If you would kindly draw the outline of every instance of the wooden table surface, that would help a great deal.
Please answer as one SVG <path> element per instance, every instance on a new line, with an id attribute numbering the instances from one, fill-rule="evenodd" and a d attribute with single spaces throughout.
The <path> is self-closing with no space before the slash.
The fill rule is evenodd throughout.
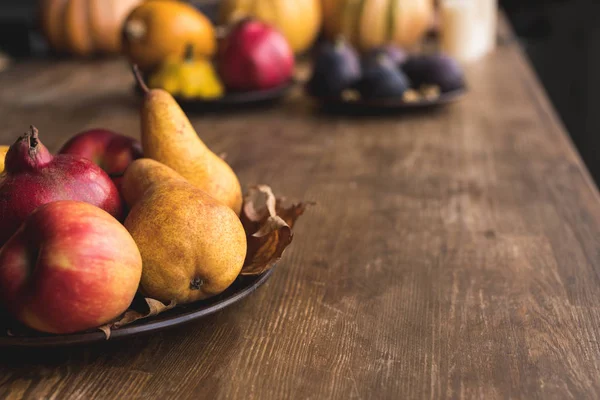
<path id="1" fill-rule="evenodd" d="M 39 350 L 0 349 L 0 398 L 151 399 L 430 399 L 445 398 L 600 399 L 600 204 L 598 192 L 517 44 L 508 40 L 491 56 L 467 68 L 471 92 L 461 103 L 426 113 L 359 118 L 322 114 L 298 94 L 271 110 L 192 116 L 200 136 L 217 153 L 225 152 L 244 185 L 266 183 L 289 198 L 317 201 L 297 225 L 295 240 L 270 281 L 246 300 L 211 317 L 160 333 L 87 347 Z M 123 61 L 92 62 L 40 61 L 19 64 L 0 75 L 0 142 L 9 143 L 34 123 L 48 147 L 55 151 L 72 133 L 99 126 L 139 135 L 138 99 L 131 94 L 132 79 Z"/>

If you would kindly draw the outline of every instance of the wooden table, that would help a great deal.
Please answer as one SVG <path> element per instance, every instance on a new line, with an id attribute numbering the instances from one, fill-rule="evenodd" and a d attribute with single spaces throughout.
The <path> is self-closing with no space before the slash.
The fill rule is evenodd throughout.
<path id="1" fill-rule="evenodd" d="M 35 350 L 0 349 L 0 397 L 15 398 L 298 399 L 360 399 L 509 398 L 535 399 L 600 398 L 600 203 L 597 191 L 517 44 L 508 40 L 491 56 L 467 69 L 471 92 L 461 103 L 427 113 L 357 118 L 321 114 L 298 94 L 274 109 L 192 117 L 200 135 L 216 153 L 225 152 L 244 184 L 266 183 L 289 198 L 318 201 L 297 225 L 295 241 L 270 281 L 245 301 L 212 317 L 158 334 L 82 348 Z M 0 142 L 9 143 L 34 123 L 40 130 L 42 139 L 53 151 L 78 130 L 100 126 L 138 136 L 138 99 L 131 94 L 132 79 L 123 61 L 79 63 L 46 61 L 25 63 L 0 74 Z"/>

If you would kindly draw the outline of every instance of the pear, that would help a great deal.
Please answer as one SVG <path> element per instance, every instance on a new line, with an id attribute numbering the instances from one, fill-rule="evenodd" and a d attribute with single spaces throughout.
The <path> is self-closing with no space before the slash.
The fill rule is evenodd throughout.
<path id="1" fill-rule="evenodd" d="M 145 95 L 141 111 L 141 133 L 144 156 L 160 162 L 173 169 L 194 185 L 228 206 L 239 215 L 241 210 L 242 202 L 242 190 L 237 176 L 228 164 L 221 158 L 215 154 L 203 143 L 184 112 L 170 93 L 161 89 L 148 89 L 144 83 L 138 70 L 134 66 L 134 73 L 139 85 L 144 90 Z"/>
<path id="2" fill-rule="evenodd" d="M 2 173 L 4 169 L 5 157 L 9 149 L 9 146 L 0 146 L 0 173 Z"/>
<path id="3" fill-rule="evenodd" d="M 241 271 L 247 251 L 246 235 L 239 218 L 230 208 L 191 184 L 174 170 L 154 160 L 142 158 L 133 162 L 125 172 L 122 183 L 122 194 L 131 210 L 124 224 L 139 247 L 143 262 L 143 268 L 139 291 L 144 295 L 168 303 L 172 301 L 182 304 L 204 299 L 219 294 L 232 284 Z"/>

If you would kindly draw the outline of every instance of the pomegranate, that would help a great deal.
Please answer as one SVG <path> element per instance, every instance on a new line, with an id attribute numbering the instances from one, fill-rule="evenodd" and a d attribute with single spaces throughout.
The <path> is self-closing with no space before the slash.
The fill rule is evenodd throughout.
<path id="1" fill-rule="evenodd" d="M 60 155 L 53 157 L 44 145 L 40 142 L 37 129 L 32 126 L 29 132 L 20 137 L 10 148 L 5 158 L 5 170 L 0 176 L 0 248 L 14 234 L 28 215 L 41 205 L 60 200 L 73 200 L 86 202 L 105 210 L 117 219 L 122 218 L 122 203 L 116 187 L 107 174 L 91 161 L 81 157 L 70 155 Z"/>
<path id="2" fill-rule="evenodd" d="M 247 91 L 273 88 L 287 82 L 292 78 L 294 67 L 294 54 L 289 44 L 281 33 L 271 26 L 262 22 L 252 19 L 245 19 L 234 25 L 224 39 L 218 55 L 218 68 L 220 77 L 227 88 L 233 91 Z"/>

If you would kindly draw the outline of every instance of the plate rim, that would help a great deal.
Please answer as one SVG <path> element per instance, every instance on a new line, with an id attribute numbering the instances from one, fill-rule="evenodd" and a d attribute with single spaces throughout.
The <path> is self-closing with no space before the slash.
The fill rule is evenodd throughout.
<path id="1" fill-rule="evenodd" d="M 374 109 L 392 109 L 402 110 L 414 108 L 421 108 L 447 104 L 457 101 L 464 97 L 469 91 L 468 85 L 462 87 L 441 93 L 438 97 L 434 99 L 411 102 L 404 101 L 397 97 L 366 100 L 365 99 L 351 100 L 345 100 L 340 97 L 330 97 L 316 96 L 306 92 L 308 96 L 324 105 L 329 106 L 360 108 L 367 110 Z"/>
<path id="2" fill-rule="evenodd" d="M 214 99 L 209 99 L 195 98 L 187 99 L 180 96 L 174 96 L 178 103 L 182 103 L 198 105 L 230 105 L 247 104 L 276 99 L 286 94 L 289 90 L 293 88 L 297 83 L 295 79 L 291 79 L 280 85 L 271 88 L 251 91 L 235 91 L 225 92 L 224 96 Z M 248 97 L 252 97 L 252 100 L 247 100 Z"/>
<path id="3" fill-rule="evenodd" d="M 200 97 L 194 98 L 186 98 L 179 95 L 173 95 L 173 98 L 182 106 L 208 107 L 219 106 L 230 106 L 252 104 L 276 100 L 284 96 L 298 84 L 298 80 L 293 77 L 280 85 L 271 88 L 248 91 L 225 91 L 223 96 L 211 99 L 205 99 Z M 140 89 L 136 83 L 133 83 L 133 90 L 139 95 L 141 94 Z"/>
<path id="4" fill-rule="evenodd" d="M 157 332 L 214 314 L 242 300 L 254 292 L 270 278 L 274 271 L 274 267 L 262 274 L 256 275 L 257 279 L 247 286 L 231 295 L 208 306 L 202 308 L 201 301 L 197 303 L 201 308 L 182 313 L 169 319 L 154 320 L 152 317 L 119 329 L 112 330 L 109 340 L 101 330 L 63 335 L 55 335 L 36 337 L 4 336 L 0 336 L 0 348 L 28 348 L 61 347 L 102 342 L 112 342 L 118 339 L 137 336 L 144 333 Z M 193 303 L 186 306 L 187 307 L 195 307 Z"/>

